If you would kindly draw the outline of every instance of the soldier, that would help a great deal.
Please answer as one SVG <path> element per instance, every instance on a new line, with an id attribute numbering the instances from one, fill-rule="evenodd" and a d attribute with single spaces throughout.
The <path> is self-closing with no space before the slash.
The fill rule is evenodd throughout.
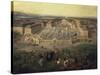
<path id="1" fill-rule="evenodd" d="M 63 64 L 65 68 L 67 67 L 69 63 L 69 59 L 65 58 L 64 57 L 64 61 Z"/>
<path id="2" fill-rule="evenodd" d="M 59 57 L 56 62 L 56 64 L 60 64 L 61 63 L 61 59 Z"/>
<path id="3" fill-rule="evenodd" d="M 39 56 L 40 58 L 38 62 L 38 64 L 42 67 L 43 66 L 43 62 L 44 60 L 43 55 L 40 54 Z"/>
<path id="4" fill-rule="evenodd" d="M 52 52 L 48 52 L 46 56 L 47 60 L 50 60 L 48 61 L 53 60 L 54 60 L 58 58 L 57 51 L 50 51 Z"/>

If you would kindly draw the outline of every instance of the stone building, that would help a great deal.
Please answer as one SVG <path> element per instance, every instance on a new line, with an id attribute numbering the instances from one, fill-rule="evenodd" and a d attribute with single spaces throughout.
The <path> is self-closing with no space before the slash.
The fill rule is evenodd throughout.
<path id="1" fill-rule="evenodd" d="M 53 49 L 55 47 L 62 48 L 67 47 L 75 43 L 80 42 L 88 42 L 89 39 L 90 41 L 90 37 L 88 36 L 91 36 L 92 42 L 93 40 L 96 41 L 96 31 L 94 31 L 93 27 L 90 26 L 90 32 L 88 29 L 89 27 L 86 26 L 88 25 L 82 25 L 81 20 L 73 18 L 72 17 L 69 21 L 69 17 L 68 19 L 66 18 L 62 18 L 58 19 L 40 19 L 34 20 L 34 23 L 25 25 L 24 27 L 13 27 L 14 31 L 17 31 L 21 33 L 22 35 L 24 31 L 24 35 L 27 41 L 30 40 L 31 43 L 34 44 L 39 44 L 37 45 L 42 46 L 47 48 L 51 48 Z M 90 35 L 91 31 L 93 34 Z M 26 35 L 31 35 L 27 37 L 26 36 Z"/>

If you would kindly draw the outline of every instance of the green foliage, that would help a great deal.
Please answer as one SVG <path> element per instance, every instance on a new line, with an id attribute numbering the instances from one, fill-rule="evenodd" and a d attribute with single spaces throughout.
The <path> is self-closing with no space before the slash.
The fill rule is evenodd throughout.
<path id="1" fill-rule="evenodd" d="M 76 47 L 77 50 L 75 51 L 78 51 L 78 55 L 82 56 L 80 57 L 85 57 L 89 60 L 91 61 L 96 60 L 97 56 L 96 58 L 97 54 L 97 46 L 93 44 L 91 44 L 85 43 L 87 44 L 83 43 L 85 44 L 81 44 Z"/>
<path id="2" fill-rule="evenodd" d="M 92 44 L 84 43 L 85 44 L 80 44 L 74 47 L 70 48 L 66 48 L 62 50 L 61 49 L 58 53 L 60 59 L 61 57 L 61 61 L 63 62 L 66 57 L 68 57 L 67 60 L 73 59 L 76 60 L 72 63 L 70 60 L 70 64 L 69 62 L 68 67 L 65 67 L 64 68 L 63 63 L 59 64 L 58 66 L 55 62 L 55 60 L 49 61 L 46 60 L 45 57 L 46 52 L 48 52 L 44 50 L 42 51 L 37 50 L 37 51 L 35 50 L 31 52 L 26 52 L 18 50 L 14 50 L 13 53 L 13 72 L 15 73 L 19 73 L 32 72 L 53 71 L 59 70 L 63 70 L 78 69 L 87 69 L 91 68 L 89 69 L 96 68 L 97 66 L 97 49 L 96 45 Z M 44 66 L 40 66 L 38 63 L 38 62 L 40 58 L 39 55 L 41 54 L 45 55 L 42 57 L 44 58 L 43 65 Z M 61 69 L 62 68 L 64 69 Z"/>
<path id="3" fill-rule="evenodd" d="M 13 32 L 13 37 L 15 38 L 23 36 L 18 32 Z"/>

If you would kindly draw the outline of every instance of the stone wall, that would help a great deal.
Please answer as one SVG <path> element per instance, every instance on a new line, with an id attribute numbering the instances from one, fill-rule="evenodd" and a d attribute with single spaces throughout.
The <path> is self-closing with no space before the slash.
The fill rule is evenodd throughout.
<path id="1" fill-rule="evenodd" d="M 45 48 L 53 49 L 58 48 L 59 49 L 63 48 L 68 47 L 71 45 L 72 45 L 72 41 L 70 40 L 42 40 L 39 45 Z"/>
<path id="2" fill-rule="evenodd" d="M 27 34 L 33 34 L 31 32 L 31 28 L 29 27 L 25 27 L 25 30 L 24 35 Z"/>
<path id="3" fill-rule="evenodd" d="M 23 27 L 13 27 L 13 32 L 19 32 L 17 33 L 23 34 Z"/>

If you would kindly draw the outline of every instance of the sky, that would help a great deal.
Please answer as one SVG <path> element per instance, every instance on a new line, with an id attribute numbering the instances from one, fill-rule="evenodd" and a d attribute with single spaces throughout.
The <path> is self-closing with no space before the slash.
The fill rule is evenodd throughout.
<path id="1" fill-rule="evenodd" d="M 33 2 L 29 2 L 17 1 L 12 2 L 14 3 L 13 7 L 13 11 L 22 12 L 22 13 L 31 14 L 43 15 L 54 16 L 59 16 L 74 17 L 97 17 L 97 6 L 93 6 L 81 5 L 65 4 L 61 4 L 49 3 Z"/>

